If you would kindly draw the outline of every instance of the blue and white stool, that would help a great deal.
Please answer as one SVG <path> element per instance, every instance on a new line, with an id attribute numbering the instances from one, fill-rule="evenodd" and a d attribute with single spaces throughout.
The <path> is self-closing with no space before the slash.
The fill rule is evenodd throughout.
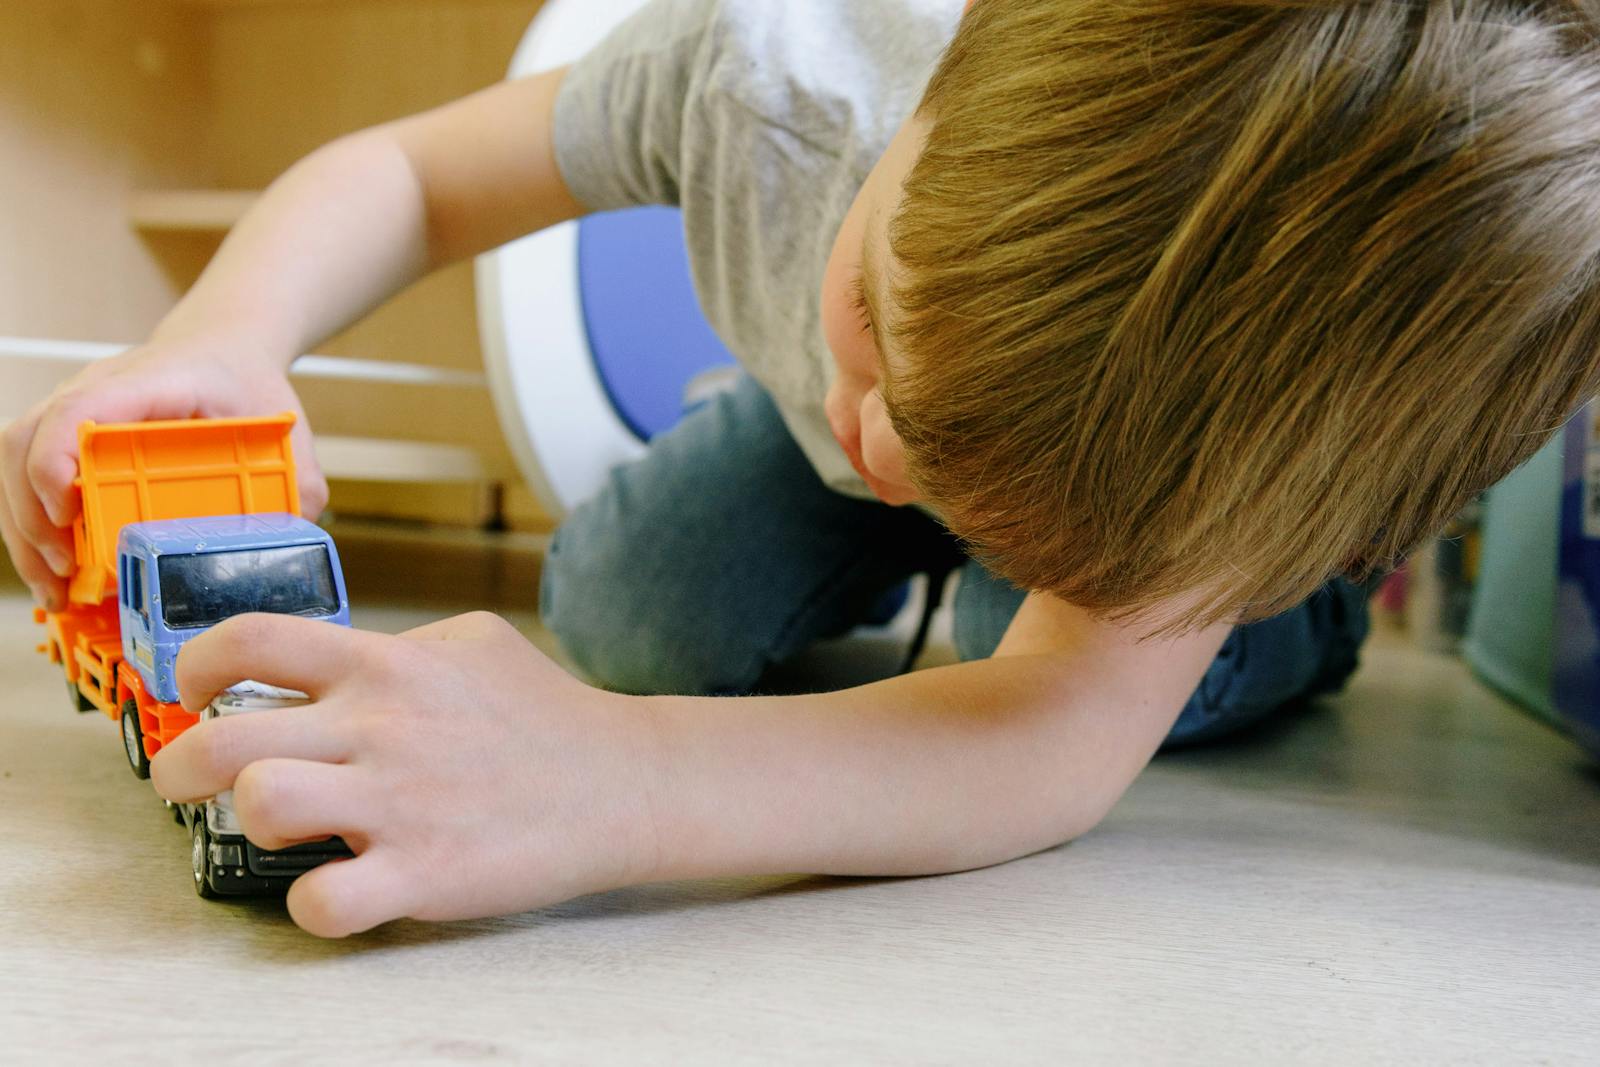
<path id="1" fill-rule="evenodd" d="M 688 383 L 710 368 L 732 364 L 732 358 L 703 319 L 692 288 L 678 210 L 652 207 L 595 215 L 523 238 L 479 259 L 477 267 L 479 325 L 493 397 L 506 440 L 526 480 L 547 513 L 558 521 L 599 488 L 611 467 L 643 456 L 646 441 L 674 425 L 684 410 Z M 643 0 L 585 0 L 581 3 L 552 1 L 540 11 L 516 53 L 508 76 L 516 77 L 572 62 L 598 43 L 612 27 L 643 6 Z"/>
<path id="2" fill-rule="evenodd" d="M 695 380 L 733 366 L 733 359 L 702 317 L 692 285 L 678 210 L 648 207 L 596 215 L 540 231 L 479 258 L 477 268 L 479 326 L 489 381 L 504 436 L 523 476 L 548 515 L 558 522 L 598 489 L 613 466 L 643 457 L 647 441 L 676 424 L 693 396 Z M 550 0 L 535 18 L 514 57 L 508 77 L 517 77 L 571 63 L 599 43 L 612 28 L 643 6 L 645 0 Z M 906 670 L 921 651 L 944 590 L 941 575 L 913 611 L 902 613 L 908 594 L 903 588 L 886 597 L 867 623 L 882 625 L 900 615 L 903 621 L 883 635 L 889 663 Z M 883 665 L 867 662 L 858 681 L 890 673 Z M 898 651 L 909 635 L 910 653 Z"/>

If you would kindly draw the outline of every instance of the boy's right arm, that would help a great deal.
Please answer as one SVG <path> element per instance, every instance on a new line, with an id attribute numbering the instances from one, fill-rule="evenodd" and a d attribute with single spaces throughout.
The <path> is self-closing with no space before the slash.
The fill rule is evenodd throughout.
<path id="1" fill-rule="evenodd" d="M 72 560 L 70 526 L 80 504 L 70 489 L 77 467 L 77 425 L 86 418 L 102 422 L 265 413 L 301 408 L 286 378 L 291 361 L 426 273 L 583 212 L 557 169 L 551 134 L 555 98 L 565 71 L 559 70 L 493 87 L 437 109 L 342 138 L 309 155 L 278 179 L 233 230 L 201 278 L 143 346 L 86 368 L 0 436 L 0 533 L 20 574 L 41 604 L 60 608 Z M 295 428 L 303 508 L 315 516 L 327 499 L 303 416 Z"/>

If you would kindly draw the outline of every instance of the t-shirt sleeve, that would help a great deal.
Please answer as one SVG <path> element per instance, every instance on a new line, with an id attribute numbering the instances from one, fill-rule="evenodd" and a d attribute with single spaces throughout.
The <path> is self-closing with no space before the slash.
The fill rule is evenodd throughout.
<path id="1" fill-rule="evenodd" d="M 594 211 L 648 204 L 678 205 L 683 168 L 685 117 L 704 87 L 712 59 L 713 38 L 720 0 L 651 0 L 569 69 L 555 104 L 553 137 L 556 162 L 575 198 Z"/>

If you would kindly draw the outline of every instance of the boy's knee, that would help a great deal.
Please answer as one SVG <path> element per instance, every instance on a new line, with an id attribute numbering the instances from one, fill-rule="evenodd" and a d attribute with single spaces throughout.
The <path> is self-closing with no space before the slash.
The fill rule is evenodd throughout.
<path id="1" fill-rule="evenodd" d="M 1340 689 L 1359 664 L 1359 652 L 1369 628 L 1365 590 L 1338 577 L 1301 604 L 1277 616 L 1233 629 L 1170 732 L 1166 745 L 1171 746 L 1212 739 L 1246 727 L 1287 706 Z"/>
<path id="2" fill-rule="evenodd" d="M 644 575 L 623 545 L 612 544 L 608 539 L 568 536 L 568 543 L 582 548 L 562 547 L 559 533 L 546 556 L 541 575 L 540 608 L 543 624 L 557 636 L 574 665 L 594 684 L 623 693 L 693 695 L 745 692 L 754 687 L 762 667 L 706 630 L 708 619 L 671 595 L 662 578 Z"/>
<path id="3" fill-rule="evenodd" d="M 955 598 L 953 636 L 959 658 L 964 661 L 987 658 L 993 654 L 1027 595 L 1025 591 L 991 574 L 978 562 L 969 559 L 963 566 Z"/>

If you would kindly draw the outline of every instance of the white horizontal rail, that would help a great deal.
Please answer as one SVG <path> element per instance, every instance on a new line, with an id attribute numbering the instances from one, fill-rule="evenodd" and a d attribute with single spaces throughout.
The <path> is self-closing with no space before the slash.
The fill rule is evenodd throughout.
<path id="1" fill-rule="evenodd" d="M 337 480 L 413 483 L 481 483 L 496 480 L 494 474 L 475 450 L 459 446 L 398 440 L 319 435 L 314 442 L 317 458 L 326 478 Z M 0 432 L 13 420 L 0 418 Z"/>
<path id="2" fill-rule="evenodd" d="M 307 355 L 295 360 L 290 373 L 297 377 L 370 381 L 399 384 L 487 389 L 487 380 L 483 373 L 418 364 L 315 355 Z M 70 373 L 80 366 L 124 352 L 135 346 L 111 343 L 68 341 L 0 336 L 0 384 L 7 380 L 7 372 L 13 361 L 28 360 L 59 364 Z"/>
<path id="3" fill-rule="evenodd" d="M 323 434 L 316 438 L 318 460 L 328 478 L 401 483 L 478 483 L 499 480 L 501 476 L 476 449 L 452 444 Z M 129 345 L 0 337 L 0 428 L 21 415 L 64 380 L 92 362 L 126 351 Z M 422 365 L 324 356 L 305 356 L 295 362 L 291 372 L 297 378 L 445 388 L 488 389 L 484 374 Z"/>

